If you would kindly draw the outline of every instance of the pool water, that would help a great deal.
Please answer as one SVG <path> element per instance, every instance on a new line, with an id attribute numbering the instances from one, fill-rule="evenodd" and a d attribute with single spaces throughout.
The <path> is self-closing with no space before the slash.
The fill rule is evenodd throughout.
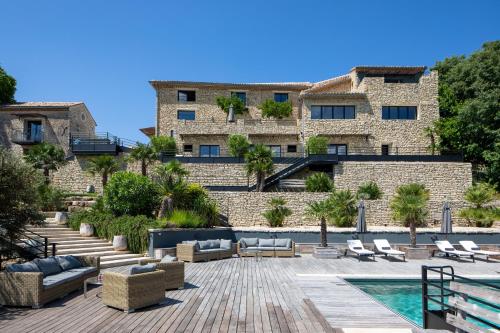
<path id="1" fill-rule="evenodd" d="M 422 328 L 423 323 L 422 312 L 422 289 L 420 280 L 355 280 L 348 279 L 347 281 L 373 297 L 394 311 L 397 312 L 408 320 L 413 322 Z M 438 309 L 438 305 L 429 301 L 429 309 Z M 500 285 L 500 281 L 488 281 L 488 282 Z M 430 292 L 435 293 L 437 289 L 428 288 Z"/>

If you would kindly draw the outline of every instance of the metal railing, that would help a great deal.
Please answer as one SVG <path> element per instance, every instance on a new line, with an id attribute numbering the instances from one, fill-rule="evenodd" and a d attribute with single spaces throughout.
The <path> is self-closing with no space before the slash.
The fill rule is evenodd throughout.
<path id="1" fill-rule="evenodd" d="M 98 132 L 94 133 L 70 133 L 70 146 L 73 152 L 79 152 L 115 152 L 119 149 L 124 148 L 128 148 L 130 149 L 135 147 L 137 143 L 130 140 L 120 138 L 108 132 Z"/>
<path id="2" fill-rule="evenodd" d="M 11 132 L 11 141 L 15 143 L 24 144 L 35 144 L 39 143 L 44 142 L 44 140 L 45 134 L 43 130 L 39 132 L 33 133 L 27 131 L 15 130 Z"/>
<path id="3" fill-rule="evenodd" d="M 479 286 L 492 290 L 500 291 L 500 286 L 479 280 L 472 279 L 455 274 L 453 266 L 423 266 L 422 267 L 422 303 L 423 325 L 423 329 L 442 328 L 450 328 L 454 327 L 447 318 L 450 314 L 453 318 L 458 313 L 463 319 L 469 318 L 482 325 L 489 328 L 500 329 L 500 326 L 486 319 L 481 316 L 481 311 L 467 311 L 462 307 L 458 307 L 449 302 L 449 297 L 460 296 L 473 301 L 480 306 L 484 306 L 500 311 L 499 298 L 495 302 L 489 301 L 477 296 L 473 293 L 459 292 L 447 284 L 451 282 L 462 282 Z M 435 273 L 439 274 L 439 279 L 429 279 L 429 273 Z M 430 304 L 437 305 L 438 309 L 430 310 Z M 435 292 L 431 293 L 429 289 L 430 286 Z"/>

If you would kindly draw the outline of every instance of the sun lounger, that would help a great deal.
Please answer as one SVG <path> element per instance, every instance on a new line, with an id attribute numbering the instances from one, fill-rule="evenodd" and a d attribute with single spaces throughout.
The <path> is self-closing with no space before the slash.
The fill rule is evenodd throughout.
<path id="1" fill-rule="evenodd" d="M 375 239 L 374 242 L 377 251 L 385 255 L 386 256 L 390 255 L 393 256 L 401 256 L 403 257 L 403 261 L 405 261 L 405 252 L 393 249 L 390 244 L 386 239 Z"/>
<path id="2" fill-rule="evenodd" d="M 459 258 L 462 257 L 467 257 L 471 258 L 473 262 L 475 262 L 474 257 L 474 253 L 466 251 L 463 251 L 457 250 L 446 240 L 442 240 L 440 241 L 435 241 L 435 243 L 438 248 L 439 252 L 441 252 L 446 254 L 446 256 L 454 256 Z M 433 254 L 434 256 L 434 252 L 433 250 Z"/>
<path id="3" fill-rule="evenodd" d="M 367 256 L 367 257 L 371 256 L 375 262 L 374 252 L 369 250 L 365 249 L 361 241 L 359 240 L 347 240 L 348 248 L 348 250 L 354 253 L 358 256 L 358 262 L 362 256 Z"/>
<path id="4" fill-rule="evenodd" d="M 488 261 L 490 256 L 500 256 L 500 252 L 494 251 L 481 250 L 479 246 L 477 245 L 472 241 L 459 241 L 460 245 L 467 251 L 475 254 L 476 255 L 484 255 L 486 258 Z"/>

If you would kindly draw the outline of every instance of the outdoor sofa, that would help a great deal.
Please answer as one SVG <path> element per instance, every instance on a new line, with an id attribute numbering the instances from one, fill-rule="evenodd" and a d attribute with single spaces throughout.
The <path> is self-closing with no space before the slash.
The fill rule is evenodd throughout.
<path id="1" fill-rule="evenodd" d="M 165 290 L 178 289 L 184 289 L 185 265 L 183 261 L 177 261 L 165 262 L 161 259 L 146 258 L 148 259 L 140 259 L 139 262 L 140 265 L 144 265 L 152 263 L 156 264 L 158 270 L 163 270 L 165 273 Z"/>
<path id="2" fill-rule="evenodd" d="M 57 256 L 42 259 L 38 259 L 22 264 L 11 264 L 6 266 L 5 271 L 0 272 L 0 304 L 12 306 L 30 306 L 34 308 L 39 308 L 49 302 L 62 297 L 72 292 L 83 288 L 84 281 L 88 278 L 98 276 L 100 263 L 99 257 L 85 256 Z"/>
<path id="3" fill-rule="evenodd" d="M 290 239 L 277 239 L 247 238 L 241 238 L 237 244 L 237 252 L 240 257 L 249 256 L 255 256 L 257 253 L 250 251 L 246 252 L 246 250 L 259 250 L 262 256 L 271 257 L 295 257 L 295 243 Z"/>
<path id="4" fill-rule="evenodd" d="M 137 309 L 153 305 L 158 304 L 165 300 L 165 285 L 166 273 L 162 270 L 158 270 L 156 264 L 150 264 L 146 265 L 134 265 L 125 273 L 121 273 L 108 271 L 103 274 L 102 303 L 108 306 L 122 310 L 127 313 L 133 312 Z"/>
<path id="5" fill-rule="evenodd" d="M 214 260 L 229 258 L 231 258 L 233 254 L 233 246 L 231 240 L 215 239 L 217 240 L 193 241 L 184 241 L 176 246 L 176 254 L 179 261 L 194 262 Z"/>

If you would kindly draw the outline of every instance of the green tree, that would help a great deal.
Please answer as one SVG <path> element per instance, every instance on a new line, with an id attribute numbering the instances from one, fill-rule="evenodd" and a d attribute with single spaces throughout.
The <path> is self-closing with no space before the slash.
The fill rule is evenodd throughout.
<path id="1" fill-rule="evenodd" d="M 327 154 L 328 150 L 328 140 L 326 137 L 318 136 L 311 136 L 307 141 L 306 147 L 309 154 Z"/>
<path id="2" fill-rule="evenodd" d="M 183 168 L 181 163 L 177 160 L 172 160 L 167 163 L 157 166 L 155 170 L 155 176 L 154 178 L 160 189 L 160 194 L 163 196 L 158 215 L 159 219 L 171 214 L 173 210 L 173 205 L 172 194 L 178 191 L 184 191 L 186 187 L 184 177 L 188 176 L 189 172 Z"/>
<path id="3" fill-rule="evenodd" d="M 464 197 L 466 201 L 473 205 L 475 209 L 476 208 L 484 208 L 484 206 L 488 204 L 494 200 L 496 193 L 495 189 L 490 185 L 486 183 L 478 183 L 473 185 L 467 189 Z"/>
<path id="4" fill-rule="evenodd" d="M 382 191 L 377 184 L 373 181 L 369 181 L 364 183 L 360 185 L 357 191 L 357 199 L 373 200 L 377 200 L 382 198 L 383 193 Z"/>
<path id="5" fill-rule="evenodd" d="M 137 162 L 140 162 L 141 168 L 141 173 L 143 176 L 147 176 L 147 167 L 154 162 L 157 158 L 157 153 L 151 145 L 147 144 L 140 143 L 138 142 L 136 147 L 130 152 L 129 160 Z"/>
<path id="6" fill-rule="evenodd" d="M 307 192 L 330 192 L 334 190 L 334 185 L 333 181 L 329 175 L 323 172 L 319 172 L 311 175 L 307 178 L 305 183 Z"/>
<path id="7" fill-rule="evenodd" d="M 429 200 L 429 191 L 422 184 L 410 183 L 411 184 L 401 185 L 396 189 L 396 193 L 390 203 L 390 205 L 394 219 L 401 222 L 410 229 L 410 243 L 411 247 L 416 247 L 416 227 L 425 226 L 425 222 L 428 214 L 427 204 Z"/>
<path id="8" fill-rule="evenodd" d="M 86 168 L 87 173 L 93 176 L 100 175 L 103 188 L 105 187 L 108 181 L 108 177 L 114 173 L 120 170 L 120 164 L 117 159 L 113 156 L 107 155 L 100 155 L 90 159 L 87 164 L 85 170 Z"/>
<path id="9" fill-rule="evenodd" d="M 332 214 L 332 206 L 330 200 L 326 199 L 327 200 L 318 201 L 310 203 L 308 205 L 305 212 L 308 217 L 316 218 L 320 220 L 320 241 L 321 247 L 327 247 L 327 219 L 330 219 Z"/>
<path id="10" fill-rule="evenodd" d="M 233 134 L 229 136 L 228 143 L 229 151 L 232 157 L 243 157 L 247 154 L 249 150 L 250 144 L 246 136 L 238 134 Z"/>
<path id="11" fill-rule="evenodd" d="M 267 147 L 261 144 L 257 144 L 246 156 L 246 169 L 249 176 L 253 174 L 256 176 L 256 189 L 258 192 L 262 192 L 264 188 L 265 183 L 265 179 L 267 175 L 272 173 L 274 169 L 271 150 Z"/>
<path id="12" fill-rule="evenodd" d="M 428 147 L 427 148 L 431 153 L 431 155 L 435 155 L 436 150 L 438 150 L 438 145 L 436 139 L 436 131 L 434 127 L 426 127 L 424 130 L 424 132 L 425 136 L 429 139 L 430 143 Z"/>
<path id="13" fill-rule="evenodd" d="M 473 164 L 486 166 L 483 177 L 498 189 L 500 185 L 500 47 L 500 40 L 483 44 L 483 48 L 467 57 L 463 56 L 453 57 L 437 62 L 433 69 L 439 71 L 439 105 L 441 118 L 436 124 L 436 131 L 439 136 L 439 146 L 442 151 L 463 151 L 465 159 Z"/>
<path id="14" fill-rule="evenodd" d="M 460 210 L 459 216 L 467 220 L 468 224 L 474 224 L 478 227 L 490 227 L 497 218 L 498 220 L 498 209 L 497 209 L 488 205 L 495 199 L 496 192 L 492 185 L 485 183 L 477 183 L 467 189 L 464 196 L 465 200 L 473 206 Z"/>
<path id="15" fill-rule="evenodd" d="M 355 198 L 353 194 L 348 190 L 338 190 L 333 192 L 329 199 L 330 203 L 332 207 L 331 215 L 331 219 L 337 227 L 351 227 L 355 220 L 357 213 L 357 207 Z"/>
<path id="16" fill-rule="evenodd" d="M 156 136 L 151 138 L 151 142 L 150 142 L 153 149 L 157 154 L 159 158 L 161 153 L 164 153 L 169 156 L 175 156 L 176 150 L 176 142 L 174 138 L 173 137 L 165 136 Z"/>
<path id="17" fill-rule="evenodd" d="M 231 105 L 233 106 L 233 111 L 235 115 L 246 113 L 247 109 L 244 102 L 238 97 L 233 95 L 229 97 L 221 96 L 216 97 L 216 104 L 227 114 Z"/>
<path id="18" fill-rule="evenodd" d="M 34 168 L 43 170 L 44 175 L 46 184 L 50 184 L 50 171 L 54 171 L 58 169 L 67 163 L 63 149 L 58 146 L 52 144 L 46 143 L 41 143 L 34 146 L 30 149 L 28 151 L 24 157 L 27 162 L 31 164 Z"/>
<path id="19" fill-rule="evenodd" d="M 265 211 L 262 215 L 266 218 L 271 227 L 282 227 L 284 222 L 285 218 L 292 214 L 292 210 L 286 206 L 286 200 L 282 198 L 278 197 L 279 198 L 272 198 L 268 203 L 269 209 Z"/>
<path id="20" fill-rule="evenodd" d="M 3 104 L 15 103 L 16 102 L 14 98 L 14 97 L 16 90 L 16 80 L 11 76 L 7 74 L 5 70 L 1 67 L 0 68 L 0 105 Z"/>
<path id="21" fill-rule="evenodd" d="M 262 110 L 262 117 L 266 118 L 270 118 L 281 119 L 289 117 L 292 113 L 292 105 L 290 101 L 282 102 L 277 102 L 273 100 L 269 99 L 263 102 L 258 108 Z"/>

